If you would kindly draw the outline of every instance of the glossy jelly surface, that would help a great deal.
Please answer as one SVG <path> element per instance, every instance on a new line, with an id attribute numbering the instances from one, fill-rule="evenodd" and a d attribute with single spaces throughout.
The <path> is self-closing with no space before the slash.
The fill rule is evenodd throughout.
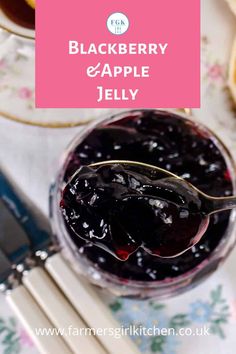
<path id="1" fill-rule="evenodd" d="M 79 168 L 96 162 L 110 160 L 126 160 L 139 161 L 160 167 L 176 174 L 188 181 L 207 194 L 214 196 L 227 196 L 232 194 L 232 181 L 224 158 L 209 133 L 200 129 L 193 123 L 173 114 L 157 111 L 142 111 L 109 124 L 101 124 L 88 134 L 69 157 L 65 177 L 66 183 Z M 211 216 L 209 227 L 200 241 L 183 254 L 173 258 L 160 258 L 152 255 L 154 247 L 144 240 L 138 235 L 134 236 L 136 245 L 133 250 L 128 249 L 129 258 L 125 261 L 121 261 L 105 250 L 98 247 L 86 237 L 78 237 L 82 232 L 81 226 L 76 230 L 67 225 L 70 236 L 81 255 L 89 259 L 97 268 L 115 275 L 123 279 L 141 281 L 152 281 L 165 279 L 178 276 L 192 270 L 207 258 L 219 243 L 225 232 L 229 221 L 230 212 L 223 212 Z M 142 214 L 147 201 L 142 199 L 140 203 L 140 209 L 131 199 L 132 207 L 137 207 L 138 213 Z M 127 224 L 137 221 L 139 217 L 132 221 L 128 219 Z M 118 257 L 127 259 L 127 253 Z M 121 240 L 119 232 L 115 238 Z M 121 249 L 115 245 L 115 251 Z M 143 247 L 135 248 L 142 243 Z"/>
<path id="2" fill-rule="evenodd" d="M 193 189 L 183 180 L 168 176 L 158 176 L 158 173 L 148 176 L 153 172 L 139 166 L 135 171 L 135 165 L 110 164 L 98 167 L 81 167 L 65 187 L 61 204 L 65 220 L 71 232 L 85 240 L 106 250 L 121 260 L 127 260 L 129 256 L 141 248 L 153 256 L 170 257 L 179 255 L 194 245 L 205 231 L 208 223 L 208 218 L 204 211 L 204 201 L 199 193 Z"/>

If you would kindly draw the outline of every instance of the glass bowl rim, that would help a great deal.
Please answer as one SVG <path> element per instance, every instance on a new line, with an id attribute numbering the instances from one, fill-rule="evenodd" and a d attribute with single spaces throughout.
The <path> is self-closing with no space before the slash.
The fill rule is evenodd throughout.
<path id="1" fill-rule="evenodd" d="M 60 238 L 56 236 L 58 232 L 63 233 L 63 240 L 72 255 L 69 260 L 71 264 L 71 258 L 77 263 L 82 271 L 90 269 L 91 273 L 99 273 L 100 281 L 106 282 L 108 288 L 110 285 L 130 287 L 136 289 L 153 289 L 158 287 L 159 290 L 175 286 L 186 281 L 188 282 L 189 278 L 195 276 L 203 269 L 215 261 L 218 257 L 225 245 L 225 238 L 229 238 L 233 231 L 236 231 L 236 210 L 232 210 L 230 214 L 229 223 L 222 238 L 217 246 L 208 257 L 192 269 L 175 277 L 166 278 L 162 280 L 146 281 L 142 281 L 123 278 L 103 270 L 95 266 L 93 262 L 82 256 L 79 259 L 78 249 L 70 238 L 66 229 L 63 219 L 62 214 L 59 209 L 60 198 L 58 198 L 61 190 L 60 188 L 64 174 L 63 172 L 69 155 L 82 140 L 96 127 L 103 123 L 105 124 L 109 122 L 118 120 L 128 115 L 140 113 L 146 111 L 164 112 L 172 114 L 180 118 L 187 120 L 200 129 L 208 134 L 220 151 L 224 159 L 232 177 L 233 192 L 236 193 L 236 164 L 229 150 L 215 132 L 203 124 L 195 120 L 194 116 L 184 113 L 180 113 L 170 109 L 133 109 L 129 110 L 122 110 L 112 115 L 103 115 L 99 118 L 88 125 L 75 136 L 69 144 L 62 155 L 61 159 L 59 163 L 59 168 L 52 186 L 50 196 L 50 214 L 54 236 L 57 243 Z M 226 254 L 226 258 L 234 246 L 233 244 Z M 76 265 L 72 264 L 73 268 Z M 68 237 L 64 238 L 66 234 Z"/>

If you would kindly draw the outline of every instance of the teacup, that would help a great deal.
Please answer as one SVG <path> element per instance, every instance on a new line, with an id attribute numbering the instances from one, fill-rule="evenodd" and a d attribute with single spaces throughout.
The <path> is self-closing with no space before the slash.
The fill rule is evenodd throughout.
<path id="1" fill-rule="evenodd" d="M 27 4 L 27 0 L 0 0 L 0 28 L 4 28 L 3 29 L 18 36 L 34 39 L 35 38 L 34 19 L 34 14 L 35 10 Z"/>

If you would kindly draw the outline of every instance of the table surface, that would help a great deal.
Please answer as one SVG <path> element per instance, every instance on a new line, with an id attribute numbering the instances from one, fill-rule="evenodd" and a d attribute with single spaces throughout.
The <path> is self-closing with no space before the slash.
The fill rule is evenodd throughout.
<path id="1" fill-rule="evenodd" d="M 188 293 L 160 303 L 145 301 L 123 300 L 110 297 L 107 300 L 110 304 L 115 316 L 124 324 L 141 323 L 149 327 L 158 321 L 158 326 L 169 327 L 174 321 L 178 321 L 179 326 L 193 328 L 205 325 L 209 327 L 214 327 L 214 321 L 218 319 L 218 324 L 215 328 L 215 333 L 200 339 L 189 337 L 164 337 L 163 342 L 157 342 L 152 338 L 136 338 L 143 352 L 148 353 L 154 352 L 159 353 L 187 353 L 190 349 L 192 353 L 215 353 L 216 349 L 231 354 L 236 345 L 236 339 L 235 335 L 236 325 L 236 276 L 234 271 L 236 263 L 236 251 L 234 251 L 222 268 L 201 285 Z M 48 190 L 58 164 L 59 157 L 69 142 L 81 128 L 73 128 L 53 130 L 22 125 L 0 118 L 0 158 L 1 162 L 25 193 L 29 195 L 35 203 L 47 213 L 48 209 Z M 28 337 L 8 307 L 3 296 L 0 296 L 0 353 L 35 353 L 36 351 Z M 1 333 L 1 327 L 5 329 Z"/>

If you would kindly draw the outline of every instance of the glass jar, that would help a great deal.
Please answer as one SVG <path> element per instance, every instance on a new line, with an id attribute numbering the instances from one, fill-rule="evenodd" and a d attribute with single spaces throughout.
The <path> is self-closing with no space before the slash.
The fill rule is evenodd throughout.
<path id="1" fill-rule="evenodd" d="M 205 259 L 191 269 L 177 276 L 168 276 L 164 279 L 151 281 L 132 279 L 118 276 L 107 270 L 102 269 L 98 264 L 92 261 L 83 254 L 72 240 L 64 222 L 60 207 L 60 203 L 63 189 L 65 185 L 65 176 L 70 162 L 75 150 L 94 129 L 111 124 L 117 124 L 117 122 L 128 117 L 128 119 L 136 118 L 147 112 L 154 112 L 147 110 L 133 110 L 128 112 L 121 112 L 112 116 L 104 118 L 89 125 L 76 136 L 64 153 L 60 165 L 54 184 L 52 185 L 50 197 L 50 213 L 54 234 L 62 249 L 62 251 L 76 272 L 83 274 L 90 282 L 108 290 L 119 296 L 125 296 L 139 298 L 149 298 L 154 297 L 159 299 L 173 296 L 181 293 L 195 286 L 216 270 L 232 249 L 235 243 L 236 214 L 236 210 L 229 212 L 229 220 L 227 226 L 222 232 L 219 243 L 216 246 Z M 183 120 L 190 127 L 197 130 L 199 134 L 211 141 L 218 150 L 226 165 L 228 173 L 231 179 L 233 193 L 236 194 L 236 170 L 234 162 L 228 150 L 216 135 L 203 125 L 183 114 L 179 115 L 172 112 L 164 111 L 154 111 L 157 114 L 165 116 L 171 115 L 179 120 Z M 96 252 L 100 253 L 100 248 L 94 246 Z"/>

